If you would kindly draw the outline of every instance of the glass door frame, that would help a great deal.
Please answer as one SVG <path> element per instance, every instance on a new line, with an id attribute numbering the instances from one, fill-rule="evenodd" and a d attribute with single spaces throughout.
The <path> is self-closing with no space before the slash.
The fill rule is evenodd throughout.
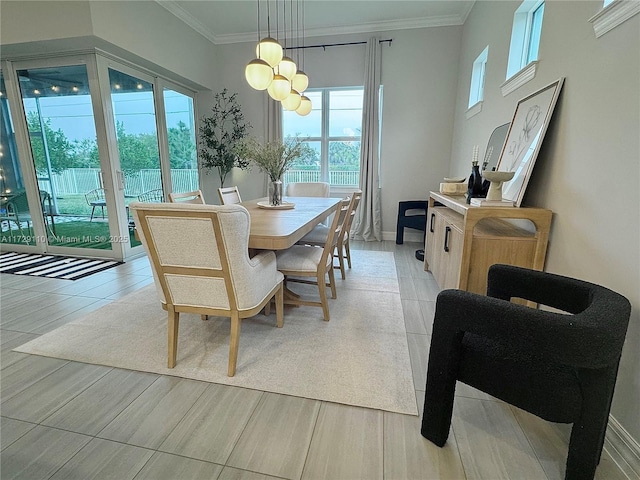
<path id="1" fill-rule="evenodd" d="M 40 202 L 34 165 L 31 159 L 31 151 L 26 122 L 26 118 L 17 81 L 16 71 L 11 61 L 3 61 L 0 68 L 3 72 L 6 90 L 6 94 L 11 116 L 11 120 L 14 130 L 16 147 L 19 165 L 32 219 L 32 227 L 36 241 L 34 245 L 14 244 L 6 245 L 12 251 L 28 253 L 45 253 L 45 246 L 41 241 L 46 235 L 44 220 L 38 221 L 43 214 Z M 5 244 L 0 244 L 0 250 L 4 251 Z"/>
<path id="2" fill-rule="evenodd" d="M 165 87 L 192 98 L 195 123 L 197 127 L 197 92 L 158 75 L 146 69 L 111 56 L 105 52 L 96 52 L 64 55 L 46 58 L 36 58 L 1 61 L 0 68 L 4 74 L 7 97 L 14 127 L 17 152 L 31 214 L 36 241 L 35 245 L 10 244 L 11 251 L 114 258 L 119 261 L 145 254 L 142 246 L 131 247 L 130 242 L 125 240 L 129 235 L 129 228 L 124 197 L 124 174 L 120 165 L 115 120 L 112 104 L 108 69 L 112 68 L 153 84 L 154 93 L 153 97 L 163 191 L 166 199 L 172 188 L 171 172 L 164 95 Z M 45 225 L 24 106 L 16 72 L 23 69 L 63 67 L 73 65 L 86 65 L 96 133 L 96 137 L 107 210 L 112 213 L 108 218 L 112 249 L 106 250 L 50 245 L 47 241 L 47 230 Z M 199 186 L 203 184 L 199 174 Z"/>
<path id="3" fill-rule="evenodd" d="M 128 221 L 124 199 L 125 177 L 120 165 L 120 159 L 117 140 L 115 118 L 112 101 L 109 74 L 109 68 L 140 79 L 153 85 L 153 98 L 162 187 L 165 201 L 168 201 L 168 196 L 172 189 L 171 171 L 166 116 L 164 100 L 164 87 L 169 88 L 192 98 L 196 113 L 196 93 L 177 84 L 135 65 L 131 65 L 97 52 L 96 57 L 100 85 L 105 87 L 101 90 L 106 130 L 107 145 L 111 159 L 111 164 L 118 167 L 109 173 L 114 174 L 113 184 L 117 185 L 116 206 L 118 210 L 118 225 L 121 236 L 115 238 L 123 239 L 129 236 Z M 129 241 L 119 241 L 125 259 L 145 253 L 142 245 L 132 247 Z M 194 122 L 198 121 L 194 113 Z M 201 186 L 201 179 L 199 175 L 199 183 Z"/>

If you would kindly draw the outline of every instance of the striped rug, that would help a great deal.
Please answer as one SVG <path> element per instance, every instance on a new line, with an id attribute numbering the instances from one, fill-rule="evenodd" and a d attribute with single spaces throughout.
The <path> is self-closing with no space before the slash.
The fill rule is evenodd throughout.
<path id="1" fill-rule="evenodd" d="M 0 273 L 7 273 L 19 275 L 26 275 L 73 280 L 77 280 L 121 264 L 122 262 L 111 260 L 56 256 L 50 255 L 29 254 L 13 252 L 5 252 L 0 254 Z"/>

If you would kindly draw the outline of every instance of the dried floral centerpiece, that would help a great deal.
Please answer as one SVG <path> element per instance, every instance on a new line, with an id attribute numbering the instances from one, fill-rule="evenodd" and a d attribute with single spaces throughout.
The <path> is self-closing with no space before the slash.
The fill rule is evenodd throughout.
<path id="1" fill-rule="evenodd" d="M 289 136 L 284 139 L 284 141 L 274 140 L 267 142 L 260 142 L 254 138 L 247 139 L 243 144 L 241 150 L 241 155 L 248 160 L 259 167 L 261 171 L 266 173 L 269 177 L 271 182 L 269 189 L 269 201 L 272 206 L 276 206 L 282 204 L 282 178 L 284 174 L 292 165 L 295 160 L 303 156 L 305 149 L 305 145 L 302 140 L 297 136 Z"/>

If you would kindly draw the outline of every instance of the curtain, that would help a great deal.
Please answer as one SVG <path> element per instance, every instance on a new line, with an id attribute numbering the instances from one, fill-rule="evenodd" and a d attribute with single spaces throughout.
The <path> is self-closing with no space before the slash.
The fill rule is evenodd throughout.
<path id="1" fill-rule="evenodd" d="M 265 141 L 282 140 L 282 110 L 280 102 L 273 100 L 269 95 L 265 95 L 267 104 L 265 110 L 266 114 L 265 125 Z"/>
<path id="2" fill-rule="evenodd" d="M 264 138 L 266 142 L 283 139 L 282 124 L 282 110 L 281 103 L 274 100 L 269 95 L 265 95 L 266 99 L 266 105 L 264 110 L 266 118 L 264 120 L 265 131 L 264 134 Z M 270 181 L 269 177 L 265 174 L 264 185 L 265 196 L 268 194 Z"/>
<path id="3" fill-rule="evenodd" d="M 381 71 L 381 47 L 378 38 L 370 38 L 367 43 L 366 51 L 362 127 L 360 169 L 360 187 L 362 191 L 362 199 L 353 222 L 352 235 L 354 239 L 369 241 L 382 241 L 379 174 L 379 136 L 380 132 L 379 111 L 379 98 Z"/>

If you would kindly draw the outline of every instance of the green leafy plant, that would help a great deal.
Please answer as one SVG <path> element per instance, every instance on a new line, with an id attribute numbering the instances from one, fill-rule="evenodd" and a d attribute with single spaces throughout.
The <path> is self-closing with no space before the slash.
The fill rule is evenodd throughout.
<path id="1" fill-rule="evenodd" d="M 252 137 L 243 142 L 240 152 L 241 156 L 259 167 L 260 170 L 268 175 L 273 182 L 280 180 L 286 171 L 291 167 L 293 163 L 305 153 L 306 146 L 298 136 L 288 136 L 284 141 L 276 140 L 265 142 L 261 142 Z"/>
<path id="2" fill-rule="evenodd" d="M 248 130 L 251 126 L 244 118 L 241 108 L 237 101 L 237 93 L 229 95 L 226 88 L 221 92 L 214 95 L 215 103 L 212 108 L 210 116 L 203 117 L 199 132 L 201 143 L 200 153 L 201 165 L 208 172 L 215 169 L 219 176 L 222 187 L 227 175 L 234 167 L 244 170 L 249 167 L 249 161 L 239 154 L 239 146 L 248 134 Z"/>

